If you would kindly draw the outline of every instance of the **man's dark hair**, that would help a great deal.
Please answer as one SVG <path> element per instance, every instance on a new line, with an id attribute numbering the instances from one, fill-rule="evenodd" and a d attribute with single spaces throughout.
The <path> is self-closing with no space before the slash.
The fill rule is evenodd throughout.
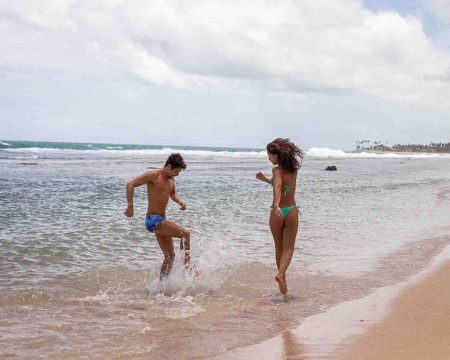
<path id="1" fill-rule="evenodd" d="M 172 153 L 167 159 L 165 165 L 164 164 L 165 167 L 169 165 L 171 165 L 171 168 L 174 169 L 178 168 L 185 169 L 187 167 L 182 157 L 179 153 Z"/>

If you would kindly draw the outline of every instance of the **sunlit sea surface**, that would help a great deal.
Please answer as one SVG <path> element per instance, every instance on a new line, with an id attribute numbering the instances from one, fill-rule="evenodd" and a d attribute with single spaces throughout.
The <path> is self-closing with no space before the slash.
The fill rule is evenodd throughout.
<path id="1" fill-rule="evenodd" d="M 433 257 L 450 242 L 450 156 L 414 154 L 358 154 L 326 149 L 308 149 L 298 178 L 297 201 L 300 206 L 301 218 L 293 261 L 287 275 L 290 294 L 285 298 L 279 295 L 273 278 L 276 272 L 273 241 L 268 226 L 272 187 L 255 180 L 255 172 L 262 171 L 269 176 L 271 169 L 265 151 L 258 149 L 171 147 L 129 145 L 16 142 L 1 140 L 0 145 L 0 341 L 0 358 L 41 359 L 141 359 L 209 358 L 239 346 L 248 345 L 273 337 L 284 329 L 298 325 L 306 318 L 342 301 L 364 296 L 376 288 L 397 282 L 427 267 Z M 177 191 L 189 206 L 184 213 L 173 202 L 168 209 L 167 218 L 191 230 L 193 259 L 204 274 L 197 280 L 183 274 L 181 260 L 176 262 L 173 274 L 165 283 L 158 282 L 162 255 L 153 235 L 143 227 L 146 208 L 146 187 L 135 190 L 135 217 L 130 220 L 122 215 L 126 206 L 125 185 L 129 179 L 149 169 L 161 167 L 169 154 L 179 150 L 189 166 L 176 180 Z M 323 171 L 327 165 L 337 165 L 337 172 Z"/>

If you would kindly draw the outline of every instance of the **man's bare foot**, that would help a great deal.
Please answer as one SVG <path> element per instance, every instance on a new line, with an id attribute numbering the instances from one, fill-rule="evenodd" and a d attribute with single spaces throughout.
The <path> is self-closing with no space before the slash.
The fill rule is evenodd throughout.
<path id="1" fill-rule="evenodd" d="M 201 271 L 197 269 L 195 265 L 190 263 L 188 263 L 184 265 L 184 268 L 185 272 L 190 274 L 195 278 L 193 279 L 198 279 L 201 277 L 202 273 Z"/>
<path id="2" fill-rule="evenodd" d="M 202 272 L 196 269 L 193 270 L 194 279 L 198 279 L 202 276 Z"/>
<path id="3" fill-rule="evenodd" d="M 278 273 L 275 277 L 275 279 L 278 283 L 279 287 L 281 293 L 285 295 L 287 292 L 287 288 L 284 276 Z"/>

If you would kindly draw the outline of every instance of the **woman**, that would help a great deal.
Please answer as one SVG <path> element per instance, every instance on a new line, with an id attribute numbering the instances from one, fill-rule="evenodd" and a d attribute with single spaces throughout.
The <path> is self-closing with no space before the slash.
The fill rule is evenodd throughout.
<path id="1" fill-rule="evenodd" d="M 295 196 L 297 173 L 301 166 L 301 162 L 303 158 L 303 151 L 288 139 L 277 138 L 266 146 L 269 160 L 274 166 L 272 170 L 272 179 L 269 179 L 260 172 L 256 173 L 256 179 L 273 185 L 273 203 L 269 221 L 270 227 L 274 240 L 275 246 L 276 260 L 278 272 L 274 279 L 278 282 L 281 293 L 287 294 L 286 272 L 292 258 L 298 227 L 298 213 L 294 194 Z"/>

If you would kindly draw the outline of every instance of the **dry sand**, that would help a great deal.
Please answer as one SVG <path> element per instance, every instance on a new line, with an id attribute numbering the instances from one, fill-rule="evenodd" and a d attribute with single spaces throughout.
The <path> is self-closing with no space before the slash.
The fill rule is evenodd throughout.
<path id="1" fill-rule="evenodd" d="M 367 332 L 357 338 L 338 358 L 349 359 L 450 359 L 450 261 L 443 265 L 424 280 L 404 290 L 398 298 L 394 300 L 390 313 L 384 320 L 371 326 Z"/>

